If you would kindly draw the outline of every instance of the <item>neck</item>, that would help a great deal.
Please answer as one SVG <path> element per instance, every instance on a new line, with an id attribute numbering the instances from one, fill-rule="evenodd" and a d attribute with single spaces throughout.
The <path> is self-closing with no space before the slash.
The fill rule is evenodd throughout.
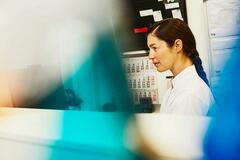
<path id="1" fill-rule="evenodd" d="M 186 68 L 192 65 L 193 64 L 191 60 L 183 54 L 181 54 L 174 65 L 173 65 L 172 69 L 170 69 L 174 76 L 174 77 L 176 76 Z"/>

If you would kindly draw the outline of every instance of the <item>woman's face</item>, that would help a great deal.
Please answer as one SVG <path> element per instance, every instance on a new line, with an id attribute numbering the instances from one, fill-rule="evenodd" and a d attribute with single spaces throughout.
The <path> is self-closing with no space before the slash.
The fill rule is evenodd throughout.
<path id="1" fill-rule="evenodd" d="M 149 34 L 147 38 L 147 44 L 150 50 L 149 53 L 149 58 L 155 66 L 159 72 L 163 72 L 173 68 L 174 64 L 176 60 L 176 52 L 171 48 L 173 47 L 168 47 L 168 45 L 165 41 L 161 40 L 152 34 Z"/>

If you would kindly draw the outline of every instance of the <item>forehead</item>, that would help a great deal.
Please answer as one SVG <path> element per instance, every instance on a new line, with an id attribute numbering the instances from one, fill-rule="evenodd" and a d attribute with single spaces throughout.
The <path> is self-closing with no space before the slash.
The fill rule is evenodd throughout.
<path id="1" fill-rule="evenodd" d="M 147 42 L 148 46 L 156 45 L 165 43 L 166 42 L 162 40 L 153 35 L 154 34 L 149 34 L 147 37 Z"/>

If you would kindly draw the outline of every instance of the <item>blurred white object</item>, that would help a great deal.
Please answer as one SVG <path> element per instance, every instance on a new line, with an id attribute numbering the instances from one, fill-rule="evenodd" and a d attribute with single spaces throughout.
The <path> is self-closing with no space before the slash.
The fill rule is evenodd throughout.
<path id="1" fill-rule="evenodd" d="M 145 150 L 149 150 L 149 153 L 142 153 L 147 156 L 156 158 L 156 156 L 162 159 L 166 158 L 175 159 L 200 159 L 204 157 L 203 148 L 202 150 L 204 136 L 210 120 L 211 119 L 206 117 L 192 116 L 185 116 L 163 115 L 165 114 L 160 115 L 157 113 L 152 114 L 137 114 L 135 118 L 130 124 L 127 131 L 128 133 L 128 140 L 131 141 L 126 143 L 131 149 L 139 151 L 139 146 Z"/>

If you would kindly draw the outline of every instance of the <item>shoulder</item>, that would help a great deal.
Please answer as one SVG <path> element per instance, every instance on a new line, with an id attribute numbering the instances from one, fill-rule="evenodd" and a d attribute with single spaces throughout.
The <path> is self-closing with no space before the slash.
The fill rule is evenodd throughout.
<path id="1" fill-rule="evenodd" d="M 188 94 L 196 94 L 196 96 L 202 96 L 203 94 L 207 94 L 207 96 L 210 92 L 211 94 L 211 91 L 208 85 L 199 77 L 193 77 L 191 80 L 187 81 L 185 85 L 184 85 L 182 89 Z"/>
<path id="2" fill-rule="evenodd" d="M 195 103 L 195 105 L 204 106 L 209 106 L 213 104 L 214 103 L 214 99 L 211 90 L 207 84 L 201 79 L 199 80 L 197 80 L 191 84 L 190 82 L 189 86 L 182 92 L 185 94 L 180 95 L 180 99 L 182 99 L 186 101 L 193 101 L 190 103 Z M 189 100 L 185 97 L 192 97 Z"/>

